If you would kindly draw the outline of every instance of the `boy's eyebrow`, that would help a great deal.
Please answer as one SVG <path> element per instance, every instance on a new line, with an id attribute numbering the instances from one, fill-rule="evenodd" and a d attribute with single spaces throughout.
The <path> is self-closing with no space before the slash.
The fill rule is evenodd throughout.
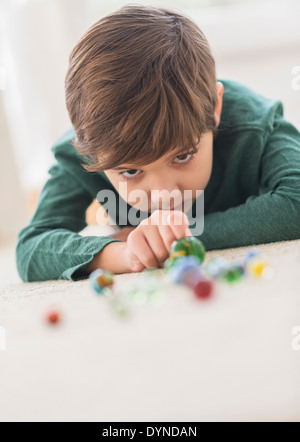
<path id="1" fill-rule="evenodd" d="M 124 167 L 118 166 L 111 169 L 116 171 L 119 170 L 124 170 L 135 169 L 138 167 L 134 166 L 129 167 L 131 166 Z M 175 156 L 179 154 L 182 154 L 182 150 L 180 149 L 179 149 L 175 152 L 171 152 L 171 154 L 166 158 L 168 159 L 173 156 Z M 187 152 L 190 150 L 188 149 L 187 148 L 185 152 Z"/>

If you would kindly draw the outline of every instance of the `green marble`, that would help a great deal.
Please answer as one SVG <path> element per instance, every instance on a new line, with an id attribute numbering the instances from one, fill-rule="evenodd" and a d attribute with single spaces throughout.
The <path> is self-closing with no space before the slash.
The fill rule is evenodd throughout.
<path id="1" fill-rule="evenodd" d="M 173 242 L 170 249 L 169 259 L 176 259 L 183 256 L 187 256 L 192 255 L 196 257 L 201 264 L 205 258 L 206 250 L 204 244 L 196 237 L 192 236 L 188 237 L 184 237 L 180 239 Z M 172 265 L 169 262 L 168 265 Z"/>
<path id="2" fill-rule="evenodd" d="M 243 269 L 239 266 L 230 266 L 222 275 L 222 279 L 230 283 L 233 282 L 235 282 L 241 279 L 243 275 Z"/>

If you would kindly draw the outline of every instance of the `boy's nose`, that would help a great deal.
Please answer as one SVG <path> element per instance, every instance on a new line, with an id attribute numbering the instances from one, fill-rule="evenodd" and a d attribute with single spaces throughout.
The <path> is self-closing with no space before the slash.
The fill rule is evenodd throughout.
<path id="1" fill-rule="evenodd" d="M 151 211 L 158 210 L 163 210 L 176 209 L 182 202 L 182 196 L 181 191 L 177 188 L 172 188 L 168 186 L 167 187 L 158 189 L 153 186 L 151 190 L 151 195 L 150 199 L 151 203 Z"/>

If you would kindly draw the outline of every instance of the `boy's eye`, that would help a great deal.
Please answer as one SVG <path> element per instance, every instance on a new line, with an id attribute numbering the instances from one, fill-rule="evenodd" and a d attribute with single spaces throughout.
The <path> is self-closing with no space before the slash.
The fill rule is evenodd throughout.
<path id="1" fill-rule="evenodd" d="M 121 175 L 127 178 L 132 178 L 137 176 L 139 171 L 141 170 L 138 169 L 130 169 L 126 171 L 120 173 Z M 127 174 L 129 175 L 126 175 Z"/>
<path id="2" fill-rule="evenodd" d="M 184 163 L 189 161 L 193 154 L 191 153 L 186 153 L 179 155 L 176 157 L 175 157 L 174 162 L 180 163 Z M 179 161 L 175 161 L 176 159 Z"/>
<path id="3" fill-rule="evenodd" d="M 188 152 L 177 156 L 173 161 L 178 164 L 184 163 L 188 163 L 193 157 L 194 159 L 195 153 L 193 152 Z M 121 172 L 119 172 L 119 175 L 124 179 L 129 179 L 137 177 L 140 174 L 141 170 L 137 169 L 128 169 L 128 170 Z"/>

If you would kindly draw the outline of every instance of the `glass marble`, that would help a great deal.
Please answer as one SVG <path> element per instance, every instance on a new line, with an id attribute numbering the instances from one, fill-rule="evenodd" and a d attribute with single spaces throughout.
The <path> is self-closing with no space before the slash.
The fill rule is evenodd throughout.
<path id="1" fill-rule="evenodd" d="M 259 277 L 263 276 L 263 273 L 267 266 L 267 262 L 264 260 L 258 257 L 255 257 L 249 261 L 246 268 L 247 268 L 247 272 L 251 275 L 255 277 Z"/>
<path id="2" fill-rule="evenodd" d="M 172 244 L 170 250 L 169 258 L 176 258 L 184 256 L 190 256 L 190 255 L 194 256 L 202 263 L 205 258 L 206 250 L 204 244 L 198 238 L 194 236 L 184 237 L 178 240 L 175 240 Z"/>
<path id="3" fill-rule="evenodd" d="M 200 270 L 199 266 L 195 266 L 188 269 L 182 274 L 181 283 L 191 288 L 198 299 L 206 299 L 210 297 L 213 291 L 213 285 L 212 281 L 203 276 L 202 272 Z"/>
<path id="4" fill-rule="evenodd" d="M 107 295 L 110 293 L 113 283 L 113 274 L 110 272 L 99 268 L 92 272 L 89 276 L 93 289 L 99 294 L 103 295 Z"/>
<path id="5" fill-rule="evenodd" d="M 227 270 L 229 266 L 228 262 L 225 258 L 221 257 L 215 257 L 208 262 L 205 268 L 207 273 L 211 278 L 216 279 L 222 276 Z"/>
<path id="6" fill-rule="evenodd" d="M 245 257 L 245 265 L 252 259 L 255 257 L 257 257 L 261 256 L 261 251 L 259 249 L 255 248 L 251 248 L 247 253 Z"/>
<path id="7" fill-rule="evenodd" d="M 241 279 L 244 273 L 244 270 L 242 266 L 240 265 L 232 265 L 222 274 L 222 278 L 226 281 L 231 283 L 234 282 L 235 282 Z"/>
<path id="8" fill-rule="evenodd" d="M 198 269 L 199 274 L 201 272 L 200 268 L 199 261 L 195 256 L 189 255 L 191 256 L 182 256 L 176 260 L 176 261 L 172 267 L 168 269 L 167 274 L 168 276 L 172 281 L 173 282 L 177 284 L 181 284 L 182 282 L 182 275 L 188 270 L 193 268 Z"/>

